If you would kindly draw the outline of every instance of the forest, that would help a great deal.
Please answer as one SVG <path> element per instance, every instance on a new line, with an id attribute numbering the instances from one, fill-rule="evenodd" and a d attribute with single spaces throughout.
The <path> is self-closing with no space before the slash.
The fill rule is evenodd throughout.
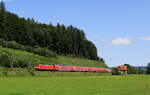
<path id="1" fill-rule="evenodd" d="M 50 24 L 46 24 L 40 23 L 32 18 L 22 18 L 17 15 L 6 10 L 4 2 L 1 2 L 0 5 L 0 39 L 2 39 L 6 41 L 14 41 L 18 43 L 19 44 L 26 46 L 35 47 L 46 48 L 51 51 L 56 53 L 61 56 L 71 56 L 88 59 L 104 61 L 103 58 L 98 57 L 97 50 L 96 46 L 90 41 L 87 39 L 85 34 L 83 30 L 77 28 L 72 26 L 73 25 L 67 26 L 58 23 L 57 25 Z"/>

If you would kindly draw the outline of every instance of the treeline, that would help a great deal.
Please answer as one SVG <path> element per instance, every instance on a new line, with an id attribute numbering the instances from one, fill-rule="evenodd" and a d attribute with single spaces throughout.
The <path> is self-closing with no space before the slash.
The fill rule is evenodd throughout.
<path id="1" fill-rule="evenodd" d="M 1 2 L 0 5 L 0 39 L 3 39 L 7 41 L 15 41 L 20 44 L 27 46 L 29 46 L 36 47 L 34 46 L 47 48 L 50 50 L 57 53 L 58 55 L 62 55 L 67 56 L 65 55 L 70 55 L 78 57 L 83 58 L 94 60 L 99 60 L 103 61 L 103 59 L 99 58 L 97 54 L 97 49 L 94 44 L 85 37 L 85 35 L 84 31 L 72 26 L 66 26 L 59 24 L 59 23 L 55 26 L 51 24 L 45 24 L 39 23 L 33 19 L 28 18 L 28 19 L 18 17 L 17 15 L 6 11 L 5 6 L 3 2 Z"/>
<path id="2" fill-rule="evenodd" d="M 135 67 L 129 64 L 125 64 L 123 65 L 127 66 L 127 74 L 148 74 L 149 73 L 150 75 L 150 62 L 148 66 L 146 67 L 148 68 L 136 67 Z M 121 73 L 121 71 L 120 73 L 118 67 L 113 67 L 112 70 L 112 75 L 120 75 Z"/>

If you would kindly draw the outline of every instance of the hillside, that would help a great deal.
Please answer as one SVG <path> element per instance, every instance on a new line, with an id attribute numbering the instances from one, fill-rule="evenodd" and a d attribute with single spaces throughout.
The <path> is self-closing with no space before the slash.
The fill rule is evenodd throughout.
<path id="1" fill-rule="evenodd" d="M 33 65 L 31 66 L 35 66 L 37 64 L 55 64 L 70 65 L 84 66 L 97 67 L 103 67 L 103 68 L 107 67 L 105 64 L 99 61 L 95 61 L 86 59 L 75 58 L 62 56 L 58 56 L 58 58 L 54 59 L 56 58 L 50 58 L 41 56 L 31 53 L 24 51 L 11 49 L 0 47 L 0 52 L 7 52 L 12 55 L 18 59 L 26 61 L 27 63 Z"/>
<path id="2" fill-rule="evenodd" d="M 0 56 L 1 54 L 0 59 L 1 60 L 0 64 L 2 67 L 15 68 L 21 67 L 23 68 L 27 67 L 34 66 L 37 64 L 53 64 L 74 65 L 80 66 L 101 67 L 107 67 L 104 63 L 104 59 L 98 56 L 96 47 L 92 42 L 88 40 L 84 31 L 75 27 L 71 25 L 66 25 L 68 26 L 58 23 L 57 25 L 40 23 L 32 18 L 23 18 L 14 13 L 12 13 L 6 10 L 4 2 L 0 2 L 0 47 Z"/>
<path id="3" fill-rule="evenodd" d="M 38 22 L 32 18 L 33 19 L 29 18 L 27 19 L 19 17 L 18 15 L 10 12 L 6 10 L 5 5 L 2 1 L 0 4 L 0 39 L 3 39 L 7 41 L 14 41 L 22 45 L 27 46 L 35 47 L 36 46 L 44 48 L 46 47 L 47 48 L 51 51 L 53 51 L 57 53 L 59 55 L 65 55 L 63 56 L 73 55 L 77 57 L 93 60 L 99 60 L 103 59 L 99 57 L 97 53 L 97 49 L 95 45 L 90 41 L 87 38 L 85 33 L 82 29 L 78 29 L 78 28 L 71 25 L 66 25 L 68 26 L 58 23 L 57 25 L 47 24 L 42 23 Z"/>

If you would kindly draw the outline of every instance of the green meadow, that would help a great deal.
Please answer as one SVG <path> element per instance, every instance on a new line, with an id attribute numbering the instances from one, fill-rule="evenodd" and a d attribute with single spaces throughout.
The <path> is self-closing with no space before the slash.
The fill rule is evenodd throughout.
<path id="1" fill-rule="evenodd" d="M 51 58 L 40 56 L 35 54 L 20 50 L 16 50 L 12 49 L 4 48 L 0 46 L 0 52 L 7 52 L 10 54 L 15 58 L 25 61 L 25 62 L 34 66 L 38 64 L 54 64 L 67 65 L 71 65 L 82 66 L 97 67 L 101 67 L 105 68 L 107 67 L 106 64 L 103 63 L 99 61 L 97 61 L 85 59 L 76 58 L 72 57 L 58 56 L 58 58 L 54 59 L 56 58 Z M 1 56 L 1 53 L 0 54 Z"/>
<path id="2" fill-rule="evenodd" d="M 41 77 L 36 76 L 34 77 L 30 76 L 26 77 L 0 77 L 0 95 L 150 95 L 150 76 L 146 75 L 137 75 L 117 76 L 105 75 L 97 76 L 99 75 L 91 76 L 87 76 L 83 75 L 85 76 L 65 76 Z"/>

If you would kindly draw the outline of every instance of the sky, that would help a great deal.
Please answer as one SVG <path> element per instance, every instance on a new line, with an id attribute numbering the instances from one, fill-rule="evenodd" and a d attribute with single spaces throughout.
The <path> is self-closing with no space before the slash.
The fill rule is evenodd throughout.
<path id="1" fill-rule="evenodd" d="M 150 63 L 150 5 L 150 0 L 2 0 L 6 2 L 6 7 L 8 11 L 18 14 L 18 16 L 28 18 L 33 18 L 39 22 L 48 24 L 51 23 L 55 25 L 58 23 L 58 22 L 67 26 L 72 25 L 81 29 L 85 31 L 86 35 L 87 38 L 95 44 L 98 50 L 98 54 L 99 56 L 104 58 L 108 66 L 116 66 L 125 64 L 130 64 L 134 66 L 146 66 L 149 61 Z"/>

